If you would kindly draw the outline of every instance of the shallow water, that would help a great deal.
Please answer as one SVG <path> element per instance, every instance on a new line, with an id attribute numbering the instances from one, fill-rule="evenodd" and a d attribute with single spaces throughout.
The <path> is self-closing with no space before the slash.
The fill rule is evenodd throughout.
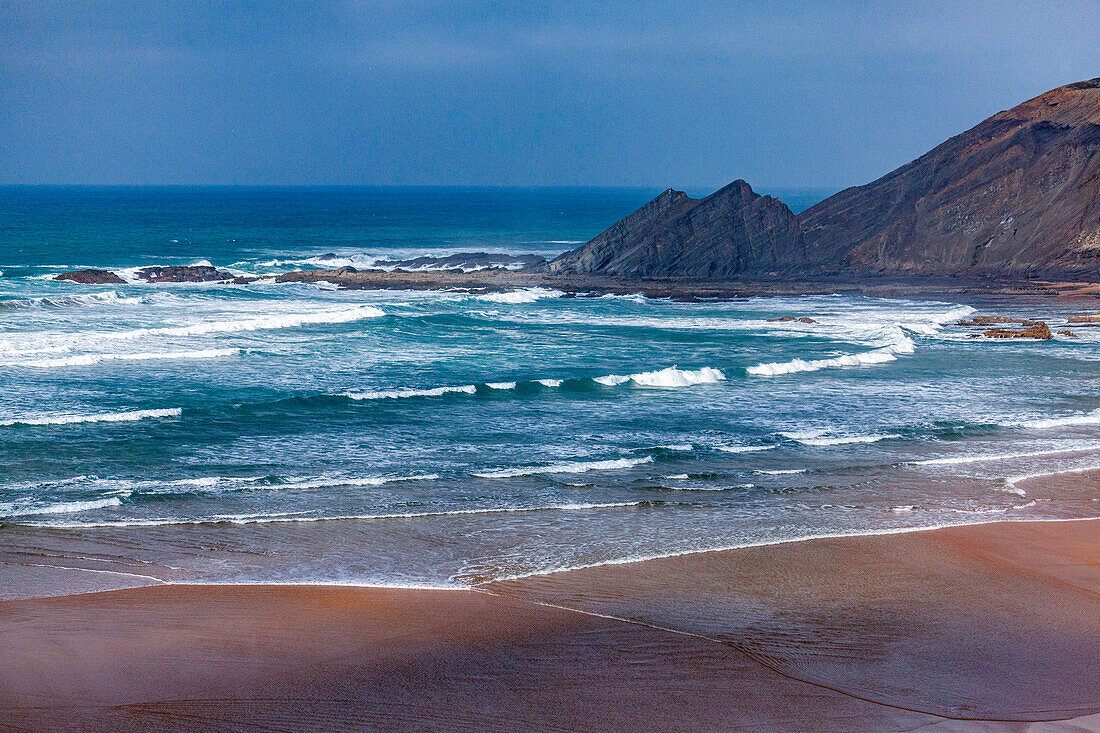
<path id="1" fill-rule="evenodd" d="M 974 340 L 955 322 L 978 309 L 1063 322 L 1071 306 L 815 296 L 685 304 L 633 296 L 567 298 L 546 289 L 503 294 L 340 291 L 326 284 L 150 285 L 136 280 L 138 266 L 206 261 L 235 272 L 258 274 L 386 257 L 473 250 L 554 254 L 585 239 L 647 199 L 645 191 L 190 190 L 6 189 L 0 200 L 0 533 L 0 594 L 6 597 L 138 582 L 144 577 L 171 580 L 455 584 L 698 550 L 804 537 L 998 519 L 1094 516 L 1099 494 L 1079 478 L 1100 463 L 1100 331 L 1084 328 L 1050 342 Z M 85 286 L 50 279 L 74 265 L 123 269 L 127 285 Z M 782 315 L 811 316 L 817 324 L 774 322 Z"/>

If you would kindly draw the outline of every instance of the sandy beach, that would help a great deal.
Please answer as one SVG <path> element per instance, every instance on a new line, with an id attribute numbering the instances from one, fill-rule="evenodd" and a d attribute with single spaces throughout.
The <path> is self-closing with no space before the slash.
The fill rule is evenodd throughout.
<path id="1" fill-rule="evenodd" d="M 305 586 L 159 586 L 0 603 L 0 730 L 851 730 L 1100 731 L 1100 523 L 1089 521 L 996 523 L 890 535 L 826 539 L 690 555 L 499 582 L 466 591 Z"/>

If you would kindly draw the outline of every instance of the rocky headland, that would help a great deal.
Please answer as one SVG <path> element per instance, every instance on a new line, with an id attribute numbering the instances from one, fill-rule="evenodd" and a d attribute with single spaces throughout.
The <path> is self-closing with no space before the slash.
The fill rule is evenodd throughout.
<path id="1" fill-rule="evenodd" d="M 879 295 L 999 293 L 1100 296 L 1100 82 L 1099 78 L 1060 87 L 991 117 L 876 181 L 840 192 L 797 215 L 778 199 L 758 194 L 741 179 L 700 200 L 670 188 L 583 245 L 548 262 L 535 255 L 503 255 L 480 252 L 373 261 L 369 268 L 339 267 L 293 271 L 276 275 L 278 282 L 327 282 L 354 289 L 460 289 L 492 291 L 541 286 L 569 293 L 634 293 L 684 299 L 845 292 Z M 145 268 L 137 274 L 147 282 L 250 282 L 211 266 Z M 104 270 L 80 270 L 58 277 L 82 283 L 121 283 L 117 274 Z"/>

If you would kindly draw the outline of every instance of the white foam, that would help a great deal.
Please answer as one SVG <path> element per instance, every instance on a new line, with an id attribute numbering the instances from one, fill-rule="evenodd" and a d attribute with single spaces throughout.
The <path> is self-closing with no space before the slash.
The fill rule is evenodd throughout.
<path id="1" fill-rule="evenodd" d="M 1006 486 L 1011 489 L 1016 489 L 1018 483 L 1035 479 L 1063 475 L 1068 475 L 1096 471 L 1100 471 L 1100 465 L 1095 465 L 1091 466 L 1079 467 L 1019 475 L 1011 477 L 1005 479 Z"/>
<path id="2" fill-rule="evenodd" d="M 632 374 L 624 376 L 616 375 L 610 375 L 594 378 L 595 382 L 607 386 L 615 386 L 623 384 L 629 381 L 643 387 L 664 388 L 671 388 L 716 383 L 726 379 L 725 375 L 718 369 L 706 367 L 696 370 L 681 370 L 674 366 L 662 370 Z"/>
<path id="3" fill-rule="evenodd" d="M 210 321 L 178 326 L 143 328 L 124 331 L 102 331 L 68 334 L 58 337 L 69 343 L 82 343 L 109 340 L 127 340 L 158 336 L 176 336 L 180 337 L 197 336 L 219 333 L 230 333 L 293 328 L 305 325 L 346 323 L 365 319 L 382 317 L 386 314 L 378 308 L 368 305 L 359 305 L 349 308 L 323 310 L 304 313 L 290 313 L 233 320 Z M 0 353 L 28 353 L 21 344 L 13 345 L 11 341 L 0 342 Z M 50 346 L 46 348 L 60 348 Z"/>
<path id="4" fill-rule="evenodd" d="M 1046 429 L 1058 427 L 1088 426 L 1093 425 L 1100 425 L 1100 409 L 1088 413 L 1066 416 L 1062 417 L 1020 422 L 1016 424 L 1020 427 L 1034 429 Z"/>
<path id="5" fill-rule="evenodd" d="M 0 420 L 0 426 L 27 425 L 61 425 L 83 423 L 112 422 L 123 422 L 154 418 L 178 416 L 183 412 L 181 408 L 140 410 L 124 412 L 83 415 L 58 415 L 39 417 L 29 417 L 14 419 Z"/>
<path id="6" fill-rule="evenodd" d="M 477 296 L 478 300 L 497 303 L 514 304 L 532 303 L 545 298 L 557 298 L 565 294 L 561 291 L 538 287 L 534 287 L 499 293 L 489 293 Z"/>
<path id="7" fill-rule="evenodd" d="M 897 513 L 907 513 L 911 512 L 916 508 L 915 505 L 902 505 L 900 506 L 896 506 L 891 509 L 892 512 Z"/>
<path id="8" fill-rule="evenodd" d="M 761 475 L 771 475 L 775 476 L 782 475 L 792 475 L 805 473 L 806 469 L 777 469 L 767 470 L 763 469 L 754 471 L 754 473 Z"/>
<path id="9" fill-rule="evenodd" d="M 824 359 L 810 360 L 796 359 L 786 362 L 765 363 L 745 368 L 748 374 L 759 376 L 774 376 L 805 372 L 811 372 L 829 368 L 844 367 L 860 367 L 886 363 L 898 360 L 897 354 L 913 353 L 916 344 L 909 338 L 902 335 L 894 344 L 870 351 Z"/>
<path id="10" fill-rule="evenodd" d="M 12 504 L 0 505 L 0 517 L 5 517 L 63 514 L 70 514 L 121 505 L 121 497 L 115 496 L 93 500 L 64 502 L 36 507 L 32 506 L 18 507 Z"/>
<path id="11" fill-rule="evenodd" d="M 488 388 L 496 390 L 508 390 L 515 389 L 518 383 L 514 382 L 490 382 L 485 384 Z"/>
<path id="12" fill-rule="evenodd" d="M 776 448 L 776 445 L 760 446 L 747 446 L 737 445 L 733 446 L 719 445 L 713 446 L 718 450 L 723 452 L 736 454 L 754 452 L 764 451 Z"/>
<path id="13" fill-rule="evenodd" d="M 417 397 L 435 397 L 453 393 L 476 394 L 476 385 L 455 386 L 420 389 L 388 390 L 372 392 L 346 392 L 341 395 L 356 400 L 398 399 Z"/>
<path id="14" fill-rule="evenodd" d="M 555 505 L 485 508 L 398 513 L 366 514 L 326 516 L 296 516 L 291 513 L 219 515 L 192 519 L 163 518 L 143 519 L 128 519 L 106 522 L 72 523 L 52 523 L 32 526 L 47 526 L 55 528 L 91 528 L 138 527 L 213 524 L 260 524 L 303 523 L 358 520 L 363 521 L 423 518 L 471 515 L 500 514 L 559 511 L 575 511 L 650 506 L 652 502 L 644 501 L 629 502 L 587 503 L 570 503 Z"/>
<path id="15" fill-rule="evenodd" d="M 863 444 L 877 442 L 883 440 L 900 438 L 902 436 L 895 434 L 845 435 L 830 435 L 825 431 L 803 431 L 801 432 L 784 432 L 780 434 L 804 445 L 819 447 L 853 444 Z"/>
<path id="16" fill-rule="evenodd" d="M 149 352 L 116 354 L 112 353 L 87 354 L 51 359 L 41 359 L 16 362 L 5 362 L 3 366 L 21 366 L 45 368 L 58 367 L 95 365 L 103 362 L 122 361 L 177 360 L 211 359 L 232 356 L 240 353 L 240 349 L 236 348 L 168 352 Z"/>
<path id="17" fill-rule="evenodd" d="M 482 472 L 471 472 L 473 476 L 484 478 L 507 478 L 530 475 L 551 474 L 568 474 L 607 470 L 623 469 L 653 462 L 653 458 L 649 456 L 638 458 L 627 458 L 598 461 L 562 463 L 545 466 L 527 467 L 521 467 Z"/>
<path id="18" fill-rule="evenodd" d="M 534 381 L 538 382 L 537 383 L 549 388 L 555 388 L 559 387 L 563 384 L 563 380 L 559 379 L 539 379 Z"/>
<path id="19" fill-rule="evenodd" d="M 1086 452 L 1100 450 L 1100 444 L 1090 444 L 1077 447 L 1030 452 L 956 456 L 943 458 L 929 459 L 908 462 L 908 465 L 956 465 L 1040 457 Z"/>

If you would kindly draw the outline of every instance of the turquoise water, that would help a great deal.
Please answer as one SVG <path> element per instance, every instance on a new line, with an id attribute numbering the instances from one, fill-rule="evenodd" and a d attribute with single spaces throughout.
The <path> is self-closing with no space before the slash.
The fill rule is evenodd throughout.
<path id="1" fill-rule="evenodd" d="M 1100 462 L 1099 338 L 1088 327 L 1050 342 L 973 340 L 956 322 L 976 310 L 1042 317 L 1061 325 L 1072 311 L 1064 304 L 811 296 L 687 304 L 634 296 L 566 298 L 546 289 L 487 295 L 457 292 L 341 291 L 328 284 L 147 284 L 135 278 L 139 266 L 206 261 L 242 274 L 264 274 L 331 264 L 322 254 L 362 266 L 380 258 L 471 251 L 554 254 L 589 238 L 654 194 L 645 190 L 265 189 L 0 189 L 0 568 L 0 594 L 6 597 L 153 581 L 328 582 L 447 585 L 674 553 L 837 533 L 872 532 L 959 522 L 1096 515 L 1098 493 L 1082 476 Z M 116 286 L 83 286 L 51 278 L 77 265 L 113 268 L 131 282 Z M 817 324 L 772 322 L 782 315 L 811 316 Z"/>

